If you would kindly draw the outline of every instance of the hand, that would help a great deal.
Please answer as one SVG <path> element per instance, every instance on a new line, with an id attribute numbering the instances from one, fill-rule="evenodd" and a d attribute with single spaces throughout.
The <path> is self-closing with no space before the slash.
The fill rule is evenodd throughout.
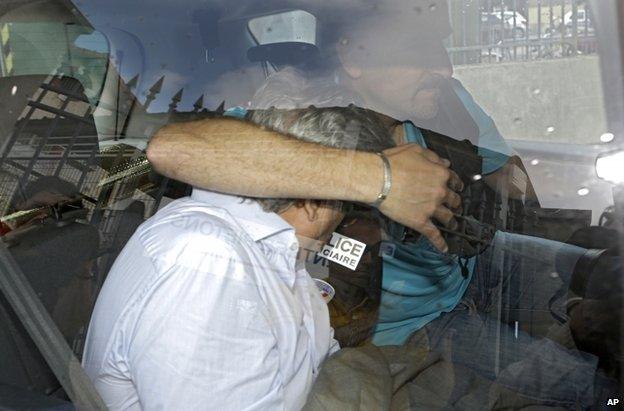
<path id="1" fill-rule="evenodd" d="M 450 161 L 441 158 L 433 152 L 415 144 L 408 144 L 383 151 L 390 163 L 392 174 L 392 187 L 388 196 L 380 207 L 380 211 L 390 218 L 421 233 L 437 248 L 443 252 L 447 251 L 448 247 L 440 232 L 433 223 L 432 218 L 447 226 L 452 226 L 455 221 L 451 210 L 459 208 L 461 204 L 461 199 L 455 191 L 463 191 L 463 184 L 457 175 L 449 169 Z"/>

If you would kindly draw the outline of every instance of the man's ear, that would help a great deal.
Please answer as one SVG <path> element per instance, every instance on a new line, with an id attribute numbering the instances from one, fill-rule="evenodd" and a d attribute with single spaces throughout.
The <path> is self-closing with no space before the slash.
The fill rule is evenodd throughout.
<path id="1" fill-rule="evenodd" d="M 353 79 L 357 79 L 361 77 L 362 73 L 361 69 L 357 65 L 353 64 L 352 60 L 352 47 L 350 44 L 349 39 L 343 37 L 336 45 L 336 49 L 337 55 L 346 74 Z"/>
<path id="2" fill-rule="evenodd" d="M 319 201 L 311 200 L 306 200 L 304 204 L 303 203 L 303 208 L 306 213 L 308 220 L 308 221 L 312 222 L 317 220 L 319 216 L 320 203 Z"/>

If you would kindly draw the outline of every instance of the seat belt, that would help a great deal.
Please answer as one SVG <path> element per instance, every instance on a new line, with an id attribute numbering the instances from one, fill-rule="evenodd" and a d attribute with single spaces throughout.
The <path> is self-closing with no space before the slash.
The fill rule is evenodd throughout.
<path id="1" fill-rule="evenodd" d="M 106 406 L 83 369 L 81 365 L 29 283 L 24 274 L 4 243 L 0 239 L 0 289 L 57 378 L 77 410 L 107 410 Z"/>

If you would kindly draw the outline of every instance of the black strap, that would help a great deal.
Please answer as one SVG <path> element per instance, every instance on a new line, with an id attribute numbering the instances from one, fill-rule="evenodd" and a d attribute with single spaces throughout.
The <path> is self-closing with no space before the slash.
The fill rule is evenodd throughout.
<path id="1" fill-rule="evenodd" d="M 458 259 L 458 263 L 461 269 L 462 276 L 467 279 L 470 273 L 468 267 L 468 263 L 469 259 L 468 258 L 460 257 Z"/>

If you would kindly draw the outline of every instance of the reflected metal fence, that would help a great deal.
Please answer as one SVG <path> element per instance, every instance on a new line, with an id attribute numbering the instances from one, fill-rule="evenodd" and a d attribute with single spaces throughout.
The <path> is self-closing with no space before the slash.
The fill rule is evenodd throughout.
<path id="1" fill-rule="evenodd" d="M 554 59 L 597 53 L 597 40 L 591 12 L 587 3 L 581 0 L 452 0 L 449 5 L 454 31 L 447 45 L 448 50 L 454 65 L 477 64 Z"/>

